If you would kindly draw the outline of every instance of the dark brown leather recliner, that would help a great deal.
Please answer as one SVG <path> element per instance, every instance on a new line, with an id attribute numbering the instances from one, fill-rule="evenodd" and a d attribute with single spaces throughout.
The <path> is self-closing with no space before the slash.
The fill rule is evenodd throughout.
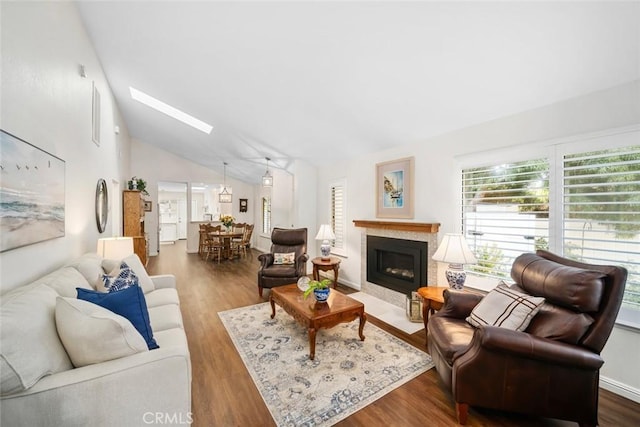
<path id="1" fill-rule="evenodd" d="M 465 320 L 483 295 L 445 289 L 443 308 L 428 320 L 428 348 L 441 379 L 452 391 L 460 424 L 465 424 L 469 405 L 574 421 L 583 426 L 597 426 L 599 370 L 605 361 L 599 355 L 611 332 L 621 304 L 627 275 L 627 270 L 621 267 L 586 264 L 564 258 L 545 251 L 520 255 L 514 262 L 511 273 L 515 289 L 536 296 L 545 297 L 545 303 L 524 332 L 520 332 L 493 326 L 473 327 Z"/>
<path id="2" fill-rule="evenodd" d="M 270 253 L 265 253 L 258 256 L 261 266 L 258 272 L 258 281 L 259 295 L 262 296 L 264 288 L 271 288 L 288 284 L 296 283 L 299 278 L 306 275 L 306 262 L 308 261 L 307 248 L 307 228 L 291 229 L 273 228 L 271 238 L 272 243 Z M 295 253 L 294 264 L 274 264 L 274 253 L 291 253 Z"/>

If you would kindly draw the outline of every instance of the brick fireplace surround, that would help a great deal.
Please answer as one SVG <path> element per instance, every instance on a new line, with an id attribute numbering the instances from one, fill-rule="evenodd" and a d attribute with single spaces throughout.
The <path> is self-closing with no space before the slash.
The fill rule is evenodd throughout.
<path id="1" fill-rule="evenodd" d="M 437 236 L 440 224 L 438 223 L 427 223 L 359 220 L 354 220 L 354 226 L 363 228 L 361 235 L 361 291 L 404 309 L 406 305 L 406 295 L 401 293 L 367 281 L 367 235 L 373 236 L 394 238 L 427 242 L 428 247 L 427 251 L 428 255 L 427 278 L 429 284 L 437 283 L 437 263 L 431 259 L 437 248 L 438 241 Z"/>

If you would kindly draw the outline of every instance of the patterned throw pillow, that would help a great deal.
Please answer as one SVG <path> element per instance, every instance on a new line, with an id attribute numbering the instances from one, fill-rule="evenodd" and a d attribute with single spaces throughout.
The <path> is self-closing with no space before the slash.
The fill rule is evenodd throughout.
<path id="1" fill-rule="evenodd" d="M 107 275 L 103 275 L 103 281 L 105 289 L 109 292 L 114 292 L 129 288 L 130 286 L 139 284 L 139 280 L 137 276 L 129 266 L 124 262 L 122 262 L 119 269 L 114 276 Z"/>
<path id="2" fill-rule="evenodd" d="M 295 252 L 290 252 L 292 253 L 274 253 L 274 264 L 280 265 L 293 264 L 295 263 Z"/>
<path id="3" fill-rule="evenodd" d="M 466 318 L 467 322 L 476 327 L 484 325 L 496 326 L 519 331 L 524 331 L 546 300 L 541 297 L 536 297 L 516 291 L 504 285 L 499 285 L 486 295 L 476 306 L 473 310 L 470 316 Z"/>

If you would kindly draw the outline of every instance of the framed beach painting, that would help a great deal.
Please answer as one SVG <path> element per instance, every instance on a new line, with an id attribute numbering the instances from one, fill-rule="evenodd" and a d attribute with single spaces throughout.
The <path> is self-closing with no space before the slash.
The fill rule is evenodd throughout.
<path id="1" fill-rule="evenodd" d="M 0 129 L 0 252 L 6 251 L 42 241 L 65 236 L 65 162 L 59 158 L 50 154 L 7 132 Z"/>
<path id="2" fill-rule="evenodd" d="M 414 218 L 414 202 L 413 198 L 414 190 L 413 177 L 414 157 L 410 157 L 381 163 L 376 164 L 376 216 L 379 218 Z"/>

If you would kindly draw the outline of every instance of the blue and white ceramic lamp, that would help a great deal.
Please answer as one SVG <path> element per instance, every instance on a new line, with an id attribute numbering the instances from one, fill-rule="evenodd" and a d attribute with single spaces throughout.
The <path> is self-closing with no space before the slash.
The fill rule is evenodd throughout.
<path id="1" fill-rule="evenodd" d="M 464 238 L 461 234 L 455 234 L 447 233 L 443 238 L 437 250 L 432 258 L 436 261 L 449 263 L 449 267 L 445 273 L 450 288 L 459 290 L 463 289 L 466 278 L 466 273 L 464 270 L 464 264 L 477 264 L 477 259 L 469 247 Z"/>

